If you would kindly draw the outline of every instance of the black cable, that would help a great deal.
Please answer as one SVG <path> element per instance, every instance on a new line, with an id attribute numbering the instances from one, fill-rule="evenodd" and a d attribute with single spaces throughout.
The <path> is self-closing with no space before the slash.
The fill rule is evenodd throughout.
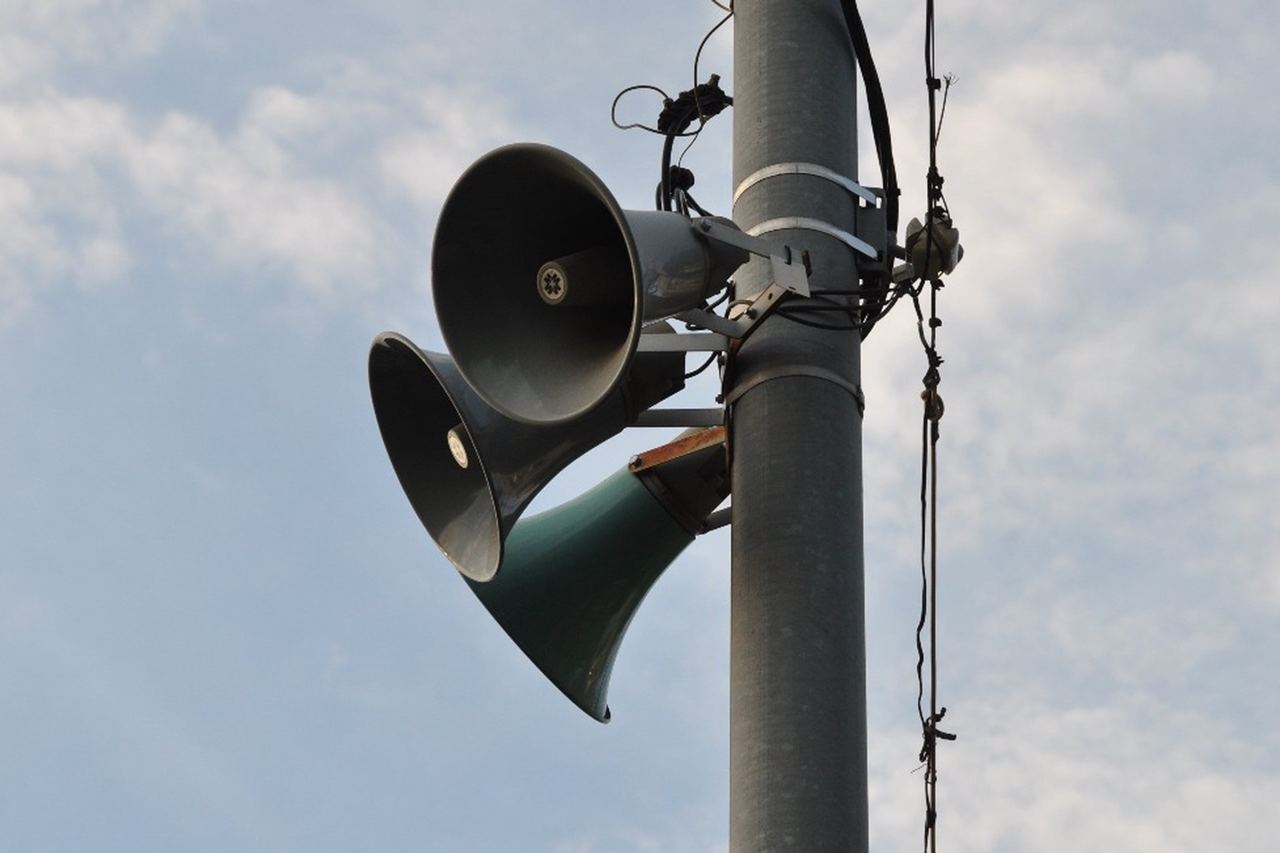
<path id="1" fill-rule="evenodd" d="M 929 424 L 927 409 L 922 418 L 921 449 L 920 502 L 920 569 L 921 583 L 920 614 L 916 629 L 916 639 L 917 659 L 916 672 L 918 685 L 917 702 L 918 715 L 923 733 L 927 733 L 928 728 L 923 707 L 924 685 L 923 671 L 925 660 L 925 652 L 923 644 L 923 631 L 927 622 L 929 584 L 926 566 L 927 541 L 926 537 L 928 504 L 927 493 L 929 450 L 928 436 Z M 923 763 L 927 757 L 922 749 L 920 759 Z"/>
<path id="2" fill-rule="evenodd" d="M 641 129 L 654 134 L 665 136 L 665 133 L 657 128 L 640 123 L 632 123 L 624 125 L 618 122 L 616 115 L 616 108 L 621 98 L 629 92 L 643 89 L 654 91 L 662 95 L 664 100 L 664 106 L 669 104 L 673 101 L 666 92 L 659 87 L 649 84 L 636 84 L 625 88 L 616 95 L 611 107 L 611 120 L 615 127 L 621 130 L 636 129 Z M 693 136 L 692 132 L 679 135 Z"/>
<path id="3" fill-rule="evenodd" d="M 856 331 L 859 327 L 853 324 L 846 326 L 839 326 L 821 323 L 814 321 L 805 320 L 790 314 L 784 313 L 780 313 L 775 310 L 775 314 L 786 321 L 796 323 L 800 325 L 812 328 L 830 331 L 838 331 L 843 332 Z"/>
<path id="4" fill-rule="evenodd" d="M 697 141 L 709 117 L 702 110 L 699 94 L 697 90 L 699 78 L 698 68 L 702 52 L 710 39 L 733 15 L 732 5 L 726 9 L 727 13 L 723 18 L 710 28 L 698 45 L 693 61 L 694 103 L 699 121 L 699 126 L 683 149 L 677 161 L 677 165 L 682 165 L 684 157 Z M 725 8 L 717 2 L 716 5 Z"/>
<path id="5" fill-rule="evenodd" d="M 869 116 L 883 185 L 886 232 L 895 238 L 898 229 L 900 192 L 896 172 L 888 113 L 883 91 L 862 19 L 855 0 L 842 0 L 842 9 L 857 65 L 860 69 L 867 100 Z M 865 340 L 885 313 L 885 305 L 893 289 L 892 272 L 893 259 L 890 255 L 884 259 L 885 269 L 880 278 L 881 286 L 863 299 L 860 337 Z"/>
<path id="6" fill-rule="evenodd" d="M 670 211 L 672 198 L 671 181 L 671 156 L 674 140 L 678 133 L 668 133 L 665 137 L 661 160 L 660 202 L 658 209 L 664 211 Z"/>
<path id="7" fill-rule="evenodd" d="M 730 298 L 732 291 L 732 284 L 729 288 L 728 286 L 715 301 L 706 306 L 705 310 L 711 311 L 723 304 Z"/>
<path id="8" fill-rule="evenodd" d="M 714 215 L 705 209 L 685 190 L 683 194 L 688 206 L 700 215 L 705 217 L 709 217 Z"/>
<path id="9" fill-rule="evenodd" d="M 944 83 L 936 77 L 936 42 L 934 28 L 934 0 L 925 0 L 925 58 L 929 121 L 929 167 L 927 175 L 927 204 L 924 224 L 925 260 L 918 288 L 910 291 L 917 317 L 917 332 L 930 364 L 924 378 L 924 434 L 922 438 L 922 462 L 921 571 L 925 575 L 926 506 L 928 511 L 929 564 L 927 577 L 922 577 L 921 617 L 917 627 L 917 676 L 919 688 L 917 705 L 922 727 L 921 760 L 925 762 L 925 798 L 924 853 L 937 853 L 937 740 L 955 740 L 955 736 L 937 729 L 947 710 L 937 704 L 937 469 L 938 424 L 943 412 L 943 403 L 936 390 L 941 380 L 939 368 L 943 362 L 937 351 L 937 331 L 941 324 L 937 314 L 938 293 L 942 286 L 940 270 L 931 275 L 936 244 L 935 222 L 951 223 L 942 190 L 943 180 L 937 166 L 937 146 L 948 93 L 954 78 L 946 77 L 941 114 L 937 108 L 937 93 Z M 929 713 L 926 718 L 923 709 L 923 646 L 921 636 L 927 615 L 929 627 Z M 930 311 L 927 336 L 919 297 L 929 285 Z M 926 481 L 931 493 L 926 496 Z"/>
<path id="10" fill-rule="evenodd" d="M 693 378 L 705 371 L 711 364 L 715 362 L 719 355 L 719 352 L 713 352 L 702 365 L 694 370 L 684 374 L 683 378 L 686 380 Z"/>
<path id="11" fill-rule="evenodd" d="M 671 155 L 675 138 L 683 134 L 696 119 L 701 122 L 700 127 L 713 117 L 732 105 L 733 99 L 720 88 L 718 75 L 712 74 L 706 83 L 698 84 L 691 89 L 680 93 L 679 97 L 665 106 L 657 121 L 657 127 L 666 133 L 662 154 L 660 202 L 657 206 L 659 210 L 671 210 L 673 192 Z"/>
<path id="12" fill-rule="evenodd" d="M 831 326 L 832 330 L 854 331 L 860 328 L 857 306 L 843 303 L 827 295 L 812 293 L 808 299 L 800 300 L 793 298 L 775 308 L 775 312 L 788 319 L 796 319 L 795 315 L 807 312 L 837 312 L 845 313 L 848 317 L 850 325 L 846 327 L 842 326 Z M 811 325 L 817 321 L 809 321 Z M 818 302 L 824 304 L 812 304 Z"/>
<path id="13" fill-rule="evenodd" d="M 863 23 L 855 0 L 842 0 L 842 8 L 853 46 L 855 58 L 862 74 L 875 146 L 880 167 L 885 199 L 886 225 L 890 234 L 897 234 L 899 210 L 899 190 L 893 153 L 888 113 L 883 91 Z"/>
<path id="14" fill-rule="evenodd" d="M 955 84 L 956 80 L 955 75 L 948 74 L 943 76 L 943 94 L 942 103 L 939 111 L 936 128 L 933 134 L 933 144 L 936 149 L 943 124 L 951 86 Z"/>

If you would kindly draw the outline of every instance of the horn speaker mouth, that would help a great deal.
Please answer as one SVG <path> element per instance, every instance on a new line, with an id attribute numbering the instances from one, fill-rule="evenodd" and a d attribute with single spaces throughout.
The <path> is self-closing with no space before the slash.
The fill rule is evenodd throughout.
<path id="1" fill-rule="evenodd" d="M 385 332 L 376 337 L 369 356 L 369 380 L 374 410 L 387 452 L 402 487 L 420 521 L 458 571 L 471 580 L 483 582 L 494 577 L 504 554 L 501 521 L 489 474 L 475 446 L 467 418 L 448 391 L 441 371 L 449 367 L 443 358 L 438 365 L 404 336 Z"/>
<path id="2" fill-rule="evenodd" d="M 601 180 L 576 158 L 549 146 L 528 143 L 505 146 L 482 157 L 459 178 L 443 206 L 433 245 L 434 300 L 442 335 L 461 372 L 485 402 L 507 417 L 528 424 L 560 423 L 582 416 L 604 400 L 628 371 L 643 318 L 641 266 L 635 241 L 622 209 Z M 550 262 L 560 263 L 559 274 L 570 278 L 568 296 L 538 286 Z"/>

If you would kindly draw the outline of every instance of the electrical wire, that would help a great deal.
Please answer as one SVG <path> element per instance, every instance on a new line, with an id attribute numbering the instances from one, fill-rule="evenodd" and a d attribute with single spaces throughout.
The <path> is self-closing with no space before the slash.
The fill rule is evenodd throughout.
<path id="1" fill-rule="evenodd" d="M 716 360 L 719 356 L 719 352 L 712 352 L 705 362 L 694 370 L 684 374 L 683 379 L 687 380 L 697 376 L 710 367 Z"/>
<path id="2" fill-rule="evenodd" d="M 918 695 L 917 710 L 922 729 L 922 746 L 919 757 L 925 765 L 924 788 L 925 810 L 923 845 L 924 853 L 937 853 L 937 741 L 955 739 L 955 735 L 939 730 L 937 726 L 946 715 L 946 707 L 938 707 L 937 613 L 937 448 L 943 404 L 937 390 L 941 378 L 939 369 L 943 361 L 937 352 L 937 329 L 942 325 L 937 313 L 938 293 L 942 286 L 938 271 L 929 279 L 936 242 L 934 221 L 950 221 L 942 191 L 943 179 L 937 167 L 937 145 L 948 92 L 954 78 L 947 76 L 941 112 L 937 109 L 937 92 L 944 84 L 936 75 L 936 52 L 934 0 L 926 0 L 924 52 L 929 119 L 929 166 L 927 176 L 927 202 L 924 226 L 925 260 L 918 288 L 909 290 L 917 318 L 917 332 L 928 359 L 928 368 L 924 377 L 922 434 L 921 499 L 921 611 L 916 630 Z M 925 655 L 922 635 L 927 620 L 929 631 L 929 714 L 924 713 L 924 669 Z M 927 324 L 919 301 L 926 284 L 929 288 L 930 312 Z M 926 572 L 926 541 L 928 548 L 928 566 Z"/>
<path id="3" fill-rule="evenodd" d="M 862 20 L 855 0 L 842 0 L 842 9 L 853 46 L 855 58 L 862 74 L 874 142 L 880 167 L 885 199 L 886 225 L 890 234 L 897 234 L 899 207 L 899 189 L 893 152 L 888 113 L 883 91 Z"/>
<path id="4" fill-rule="evenodd" d="M 700 215 L 706 217 L 713 216 L 713 214 L 704 209 L 692 196 L 687 190 L 682 190 L 683 199 L 687 202 L 689 208 L 691 208 Z"/>
<path id="5" fill-rule="evenodd" d="M 677 166 L 682 165 L 685 156 L 689 150 L 697 141 L 706 124 L 707 118 L 702 109 L 700 100 L 697 90 L 699 78 L 699 64 L 702 53 L 710 39 L 719 29 L 733 17 L 733 11 L 732 6 L 726 7 L 715 0 L 711 0 L 714 4 L 725 10 L 727 14 L 711 27 L 700 42 L 695 52 L 693 63 L 694 103 L 697 110 L 699 125 L 697 131 L 692 134 L 692 138 L 685 146 L 677 160 Z"/>
<path id="6" fill-rule="evenodd" d="M 933 134 L 933 144 L 936 149 L 939 140 L 944 120 L 950 89 L 957 81 L 955 76 L 951 74 L 945 74 L 942 79 L 944 84 L 942 101 L 937 120 L 937 125 Z"/>
<path id="7" fill-rule="evenodd" d="M 639 129 L 661 136 L 667 135 L 664 131 L 639 122 L 635 122 L 623 125 L 617 119 L 617 106 L 622 97 L 633 91 L 642 90 L 649 90 L 659 93 L 663 98 L 664 106 L 671 104 L 673 101 L 667 93 L 659 87 L 649 84 L 635 84 L 625 88 L 616 95 L 611 106 L 611 120 L 614 126 L 620 130 Z M 696 135 L 693 133 L 678 134 L 685 136 Z"/>

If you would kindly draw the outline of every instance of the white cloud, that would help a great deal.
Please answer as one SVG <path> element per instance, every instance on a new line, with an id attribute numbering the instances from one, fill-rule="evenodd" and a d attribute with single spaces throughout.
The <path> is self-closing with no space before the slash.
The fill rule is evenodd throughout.
<path id="1" fill-rule="evenodd" d="M 32 288 L 70 275 L 95 284 L 118 278 L 130 265 L 130 253 L 116 233 L 116 220 L 138 200 L 206 251 L 230 263 L 250 266 L 260 262 L 278 265 L 312 292 L 326 296 L 339 289 L 367 289 L 377 262 L 376 225 L 364 205 L 335 180 L 309 175 L 269 136 L 250 123 L 222 137 L 207 124 L 190 116 L 170 115 L 150 129 L 118 105 L 98 99 L 49 95 L 35 99 L 0 102 L 0 167 L 14 171 L 6 212 L 10 227 L 7 299 L 12 305 L 28 299 Z M 74 231 L 54 224 L 68 217 L 78 224 Z M 18 280 L 25 282 L 26 296 L 17 296 Z"/>
<path id="2" fill-rule="evenodd" d="M 203 122 L 175 114 L 165 119 L 151 134 L 139 137 L 122 153 L 138 190 L 160 213 L 172 216 L 183 228 L 229 260 L 251 263 L 256 260 L 283 266 L 308 289 L 322 296 L 340 289 L 362 290 L 370 286 L 376 259 L 375 225 L 363 204 L 336 181 L 304 175 L 275 141 L 250 129 L 227 138 L 219 136 Z"/>
<path id="3" fill-rule="evenodd" d="M 960 732 L 960 740 L 942 745 L 939 760 L 939 844 L 949 850 L 989 853 L 1096 850 L 1139 853 L 1155 850 L 1184 853 L 1214 850 L 1262 849 L 1269 841 L 1265 822 L 1258 819 L 1280 793 L 1280 780 L 1259 765 L 1249 734 L 1227 731 L 1218 722 L 1135 701 L 1095 707 L 1061 708 L 1020 697 L 966 707 L 952 727 Z M 922 779 L 914 770 L 920 735 L 914 731 L 874 732 L 870 752 L 873 828 L 872 850 L 906 849 L 920 837 L 923 820 Z"/>
<path id="4" fill-rule="evenodd" d="M 381 147 L 380 162 L 383 177 L 388 186 L 407 195 L 425 208 L 439 205 L 461 172 L 486 150 L 513 139 L 514 133 L 502 110 L 483 92 L 432 87 L 418 97 L 419 127 L 391 138 Z"/>
<path id="5" fill-rule="evenodd" d="M 311 296 L 329 302 L 377 288 L 389 258 L 401 250 L 394 235 L 397 226 L 376 214 L 381 178 L 428 210 L 437 206 L 454 179 L 473 157 L 509 134 L 509 125 L 494 104 L 475 109 L 468 105 L 481 97 L 473 92 L 464 97 L 438 87 L 423 95 L 414 114 L 400 115 L 394 102 L 379 103 L 379 92 L 303 94 L 275 84 L 253 91 L 237 124 L 222 132 L 199 116 L 173 112 L 157 120 L 143 119 L 118 102 L 51 92 L 0 100 L 0 170 L 9 170 L 11 191 L 3 206 L 9 237 L 3 260 L 3 298 L 11 316 L 40 288 L 68 277 L 93 286 L 120 280 L 133 264 L 133 250 L 120 234 L 118 220 L 141 211 L 194 255 L 210 257 L 242 277 L 261 278 L 264 273 L 296 282 Z M 78 224 L 70 231 L 64 226 L 67 217 Z"/>
<path id="6" fill-rule="evenodd" d="M 1140 59 L 1133 64 L 1131 84 L 1136 92 L 1167 102 L 1188 105 L 1197 105 L 1207 100 L 1214 92 L 1215 76 L 1213 71 L 1201 57 L 1192 51 L 1178 50 Z"/>
<path id="7" fill-rule="evenodd" d="M 41 0 L 37 3 L 23 0 L 0 0 L 0 47 L 0 91 L 22 85 L 40 87 L 47 76 L 66 66 L 96 65 L 120 66 L 154 54 L 178 25 L 198 18 L 203 0 Z"/>
<path id="8" fill-rule="evenodd" d="M 483 150 L 509 138 L 511 131 L 501 103 L 483 89 L 430 84 L 406 95 L 402 55 L 360 60 L 313 59 L 304 73 L 317 82 L 311 89 L 266 81 L 243 96 L 243 109 L 229 123 L 184 110 L 157 116 L 127 102 L 76 93 L 70 80 L 113 71 L 161 53 L 172 38 L 204 14 L 200 0 L 62 0 L 36 5 L 0 0 L 6 50 L 0 63 L 0 169 L 12 191 L 0 203 L 9 238 L 0 258 L 0 300 L 11 323 L 42 289 L 54 286 L 100 287 L 125 280 L 155 249 L 140 250 L 133 238 L 159 233 L 198 270 L 214 264 L 238 279 L 293 282 L 310 298 L 332 306 L 375 290 L 389 271 L 421 267 L 422 223 L 384 219 L 388 198 L 401 196 L 430 216 L 459 172 Z"/>

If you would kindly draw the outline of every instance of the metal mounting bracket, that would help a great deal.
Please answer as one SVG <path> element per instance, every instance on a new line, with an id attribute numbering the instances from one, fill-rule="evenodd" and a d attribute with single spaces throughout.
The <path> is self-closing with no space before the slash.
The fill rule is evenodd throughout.
<path id="1" fill-rule="evenodd" d="M 730 525 L 732 520 L 732 505 L 715 511 L 708 516 L 699 532 L 700 534 L 710 532 Z"/>
<path id="2" fill-rule="evenodd" d="M 726 318 L 705 309 L 692 309 L 675 314 L 676 319 L 709 331 L 686 334 L 642 333 L 637 342 L 637 352 L 661 352 L 726 351 L 730 348 L 731 340 L 745 339 L 756 327 L 789 292 L 775 282 L 759 294 L 734 317 Z"/>
<path id="3" fill-rule="evenodd" d="M 642 411 L 631 425 L 637 427 L 713 427 L 724 423 L 724 410 L 720 408 L 693 409 L 689 408 L 661 408 Z"/>
<path id="4" fill-rule="evenodd" d="M 633 473 L 637 473 L 713 446 L 726 442 L 726 428 L 722 425 L 718 425 L 690 435 L 684 435 L 659 447 L 636 454 L 629 461 L 628 468 Z"/>
<path id="5" fill-rule="evenodd" d="M 786 290 L 805 297 L 809 296 L 808 274 L 801 257 L 788 246 L 779 246 L 769 241 L 757 239 L 755 231 L 745 232 L 710 217 L 703 217 L 691 220 L 695 230 L 704 237 L 769 259 L 773 281 Z"/>
<path id="6" fill-rule="evenodd" d="M 637 351 L 644 352 L 695 352 L 728 351 L 730 337 L 723 333 L 706 332 L 704 333 L 670 334 L 645 333 L 641 335 L 638 342 Z M 719 320 L 724 320 L 716 315 L 700 311 L 699 314 L 708 314 Z M 696 325 L 707 327 L 705 322 L 697 322 Z"/>

